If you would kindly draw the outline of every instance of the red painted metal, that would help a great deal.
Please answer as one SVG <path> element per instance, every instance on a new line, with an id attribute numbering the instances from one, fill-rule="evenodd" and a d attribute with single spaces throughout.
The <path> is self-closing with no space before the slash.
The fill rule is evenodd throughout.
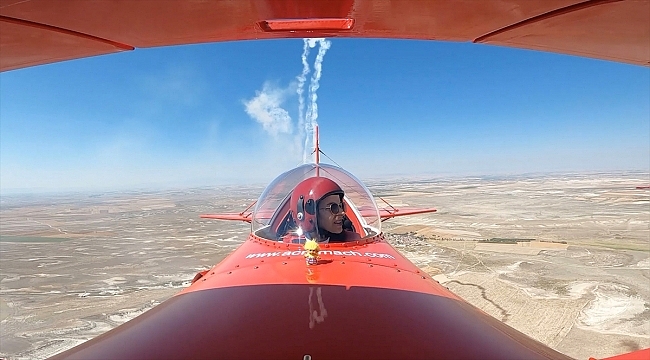
<path id="1" fill-rule="evenodd" d="M 231 213 L 221 214 L 204 214 L 200 215 L 200 218 L 212 219 L 227 220 L 235 220 L 242 221 L 250 223 L 252 220 L 251 215 L 252 217 L 252 212 L 251 208 L 258 202 L 256 200 L 245 209 L 241 212 L 236 214 Z"/>
<path id="2" fill-rule="evenodd" d="M 248 240 L 234 253 L 210 270 L 199 283 L 183 290 L 179 295 L 190 292 L 222 287 L 271 284 L 312 284 L 387 288 L 428 293 L 460 300 L 457 296 L 438 284 L 388 244 L 382 235 L 347 243 L 322 244 L 321 249 L 322 264 L 314 267 L 307 267 L 304 258 L 304 252 L 301 244 L 292 244 L 266 240 L 251 233 Z"/>
<path id="3" fill-rule="evenodd" d="M 320 155 L 319 136 L 319 130 L 318 126 L 315 126 L 315 150 L 314 148 L 315 156 L 315 164 L 319 164 L 320 162 Z"/>
<path id="4" fill-rule="evenodd" d="M 235 220 L 242 221 L 250 223 L 252 219 L 250 217 L 250 213 L 246 215 L 242 214 L 243 213 L 239 213 L 237 214 L 204 214 L 200 215 L 200 218 L 210 219 L 229 220 Z"/>
<path id="5" fill-rule="evenodd" d="M 433 208 L 420 209 L 410 208 L 402 209 L 398 209 L 389 203 L 384 199 L 380 197 L 376 197 L 390 207 L 390 209 L 386 208 L 382 209 L 379 209 L 380 217 L 382 221 L 390 219 L 396 217 L 417 214 L 432 213 L 438 211 Z"/>
<path id="6" fill-rule="evenodd" d="M 341 19 L 289 19 L 267 20 L 259 22 L 260 27 L 265 31 L 312 31 L 335 30 L 350 30 L 354 24 L 354 19 L 348 19 L 345 18 Z"/>
<path id="7" fill-rule="evenodd" d="M 140 316 L 98 337 L 53 357 L 57 359 L 221 358 L 241 359 L 262 358 L 332 358 L 343 359 L 378 358 L 413 359 L 417 358 L 482 359 L 569 359 L 563 355 L 511 328 L 470 305 L 423 272 L 386 242 L 382 233 L 343 243 L 321 243 L 318 263 L 307 264 L 303 245 L 269 239 L 251 232 L 246 242 L 216 266 L 196 274 L 191 285 L 169 300 Z M 241 220 L 245 218 L 240 214 L 212 216 L 219 219 Z M 360 229 L 362 225 L 357 218 L 355 226 Z"/>
<path id="8" fill-rule="evenodd" d="M 358 359 L 363 358 L 417 359 L 426 358 L 461 359 L 570 359 L 522 334 L 466 303 L 421 271 L 378 236 L 353 243 L 327 244 L 322 248 L 320 264 L 311 267 L 306 264 L 300 245 L 274 242 L 252 235 L 240 248 L 181 293 L 139 317 L 99 337 L 54 357 L 54 359 L 159 358 L 181 358 L 204 359 L 303 358 L 306 354 L 314 358 Z"/>
<path id="9" fill-rule="evenodd" d="M 543 359 L 569 359 L 516 331 L 461 301 L 423 293 L 364 287 L 350 287 L 326 285 L 286 285 L 279 284 L 220 288 L 193 292 L 175 297 L 153 309 L 138 318 L 72 350 L 65 352 L 53 359 L 304 359 L 307 354 L 313 359 Z"/>
<path id="10" fill-rule="evenodd" d="M 47 31 L 48 32 L 60 33 L 63 34 L 81 38 L 98 42 L 102 42 L 110 45 L 122 50 L 132 50 L 136 49 L 132 46 L 87 34 L 81 33 L 74 31 L 58 27 L 45 24 L 2 16 L 0 16 L 0 21 L 7 23 L 19 25 Z"/>
<path id="11" fill-rule="evenodd" d="M 650 359 L 650 348 L 646 349 L 644 349 L 635 351 L 628 353 L 615 356 L 601 359 L 599 360 L 646 360 Z M 591 360 L 598 360 L 600 359 L 593 358 L 588 359 Z"/>
<path id="12" fill-rule="evenodd" d="M 0 70 L 5 71 L 39 64 L 122 51 L 127 47 L 139 48 L 236 40 L 315 37 L 349 37 L 414 39 L 471 42 L 556 52 L 623 62 L 646 66 L 650 65 L 650 0 L 484 0 L 429 1 L 415 0 L 389 1 L 357 0 L 272 0 L 196 1 L 172 0 L 162 1 L 88 0 L 0 0 Z M 278 28 L 269 32 L 268 24 Z"/>

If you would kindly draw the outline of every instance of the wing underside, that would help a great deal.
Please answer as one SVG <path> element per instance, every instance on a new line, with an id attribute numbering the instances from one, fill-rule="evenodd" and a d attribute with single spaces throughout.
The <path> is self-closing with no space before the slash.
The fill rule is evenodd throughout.
<path id="1" fill-rule="evenodd" d="M 415 39 L 469 42 L 547 51 L 617 61 L 646 66 L 650 65 L 650 0 L 494 0 L 422 1 L 324 0 L 316 1 L 288 0 L 188 1 L 179 0 L 159 1 L 85 0 L 0 0 L 0 70 L 4 71 L 65 60 L 151 47 L 238 40 L 302 37 L 350 37 Z"/>

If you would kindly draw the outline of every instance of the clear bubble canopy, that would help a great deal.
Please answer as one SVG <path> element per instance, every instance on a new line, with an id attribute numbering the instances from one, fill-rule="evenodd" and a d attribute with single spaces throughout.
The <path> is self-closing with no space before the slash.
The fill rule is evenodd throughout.
<path id="1" fill-rule="evenodd" d="M 305 179 L 318 176 L 328 178 L 336 182 L 345 192 L 344 200 L 347 206 L 345 210 L 348 217 L 354 218 L 361 228 L 356 230 L 362 237 L 372 236 L 381 232 L 381 221 L 378 208 L 373 196 L 364 184 L 353 175 L 339 167 L 327 164 L 306 164 L 288 171 L 280 175 L 266 187 L 258 199 L 253 213 L 252 224 L 252 231 L 260 237 L 278 240 L 275 235 L 275 227 L 291 210 L 289 204 L 289 199 L 294 188 Z"/>

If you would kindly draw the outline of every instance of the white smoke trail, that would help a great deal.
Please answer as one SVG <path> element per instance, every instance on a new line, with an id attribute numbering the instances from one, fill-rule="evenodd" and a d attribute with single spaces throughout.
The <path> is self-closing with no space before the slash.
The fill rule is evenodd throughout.
<path id="1" fill-rule="evenodd" d="M 304 117 L 304 127 L 305 131 L 304 140 L 303 163 L 306 163 L 311 152 L 315 145 L 315 136 L 314 132 L 317 125 L 318 112 L 317 99 L 318 98 L 317 93 L 322 72 L 322 63 L 327 50 L 331 47 L 331 42 L 323 38 L 317 38 L 313 39 L 304 39 L 305 44 L 312 48 L 319 44 L 319 50 L 314 63 L 314 72 L 310 80 L 309 91 L 309 102 L 306 113 Z"/>
<path id="2" fill-rule="evenodd" d="M 298 83 L 297 91 L 298 97 L 299 108 L 298 109 L 298 133 L 296 141 L 298 146 L 300 146 L 301 140 L 306 136 L 305 127 L 304 98 L 303 94 L 304 92 L 304 85 L 306 81 L 308 75 L 310 71 L 310 67 L 308 61 L 309 49 L 314 46 L 310 46 L 310 39 L 305 38 L 303 41 L 303 52 L 301 57 L 303 68 L 302 74 L 297 77 Z M 307 162 L 306 161 L 306 151 L 303 147 L 303 163 Z"/>
<path id="3" fill-rule="evenodd" d="M 278 141 L 283 133 L 294 138 L 293 151 L 302 151 L 302 160 L 305 164 L 310 161 L 310 156 L 315 144 L 315 131 L 318 116 L 317 93 L 322 72 L 322 62 L 327 51 L 332 43 L 324 38 L 303 38 L 303 50 L 301 58 L 303 68 L 301 74 L 296 78 L 298 83 L 292 83 L 286 88 L 280 88 L 269 83 L 265 83 L 261 91 L 257 91 L 254 98 L 243 101 L 245 109 L 249 116 L 262 125 L 265 131 Z M 294 89 L 298 96 L 298 115 L 297 132 L 294 132 L 292 119 L 288 112 L 282 106 L 288 95 Z M 314 62 L 314 71 L 310 79 L 307 97 L 308 104 L 305 103 L 305 84 L 311 70 L 308 59 L 311 49 L 315 47 L 319 44 L 319 49 Z"/>

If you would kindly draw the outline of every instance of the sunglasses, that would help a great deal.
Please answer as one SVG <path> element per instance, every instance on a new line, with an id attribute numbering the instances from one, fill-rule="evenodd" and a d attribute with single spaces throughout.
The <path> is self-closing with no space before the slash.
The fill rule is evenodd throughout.
<path id="1" fill-rule="evenodd" d="M 331 213 L 335 215 L 340 213 L 340 212 L 344 211 L 344 205 L 340 203 L 329 203 L 327 207 L 321 208 L 319 209 L 324 210 L 328 209 Z"/>

